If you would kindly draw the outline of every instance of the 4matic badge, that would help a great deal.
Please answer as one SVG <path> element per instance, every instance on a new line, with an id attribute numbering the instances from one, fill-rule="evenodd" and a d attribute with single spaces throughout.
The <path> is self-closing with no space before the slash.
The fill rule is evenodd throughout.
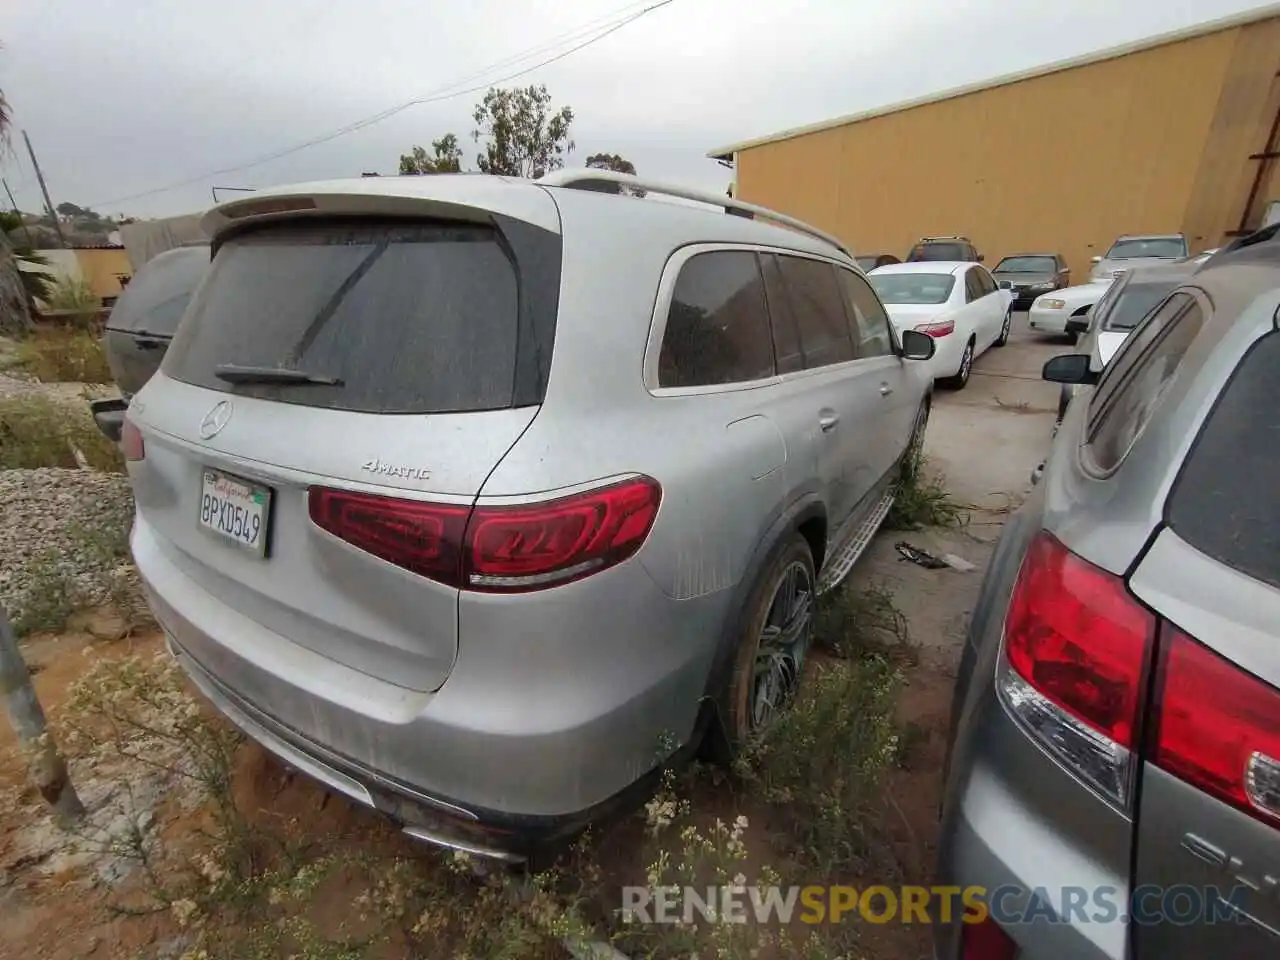
<path id="1" fill-rule="evenodd" d="M 431 473 L 429 469 L 390 464 L 377 458 L 363 462 L 361 469 L 381 476 L 385 476 L 418 480 L 430 480 Z"/>

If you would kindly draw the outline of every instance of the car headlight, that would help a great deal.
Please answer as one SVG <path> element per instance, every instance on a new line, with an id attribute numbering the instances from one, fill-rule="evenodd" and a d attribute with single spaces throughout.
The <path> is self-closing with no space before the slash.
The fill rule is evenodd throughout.
<path id="1" fill-rule="evenodd" d="M 1056 310 L 1065 308 L 1065 301 L 1060 299 L 1044 298 L 1040 298 L 1035 302 L 1035 306 L 1042 309 Z"/>

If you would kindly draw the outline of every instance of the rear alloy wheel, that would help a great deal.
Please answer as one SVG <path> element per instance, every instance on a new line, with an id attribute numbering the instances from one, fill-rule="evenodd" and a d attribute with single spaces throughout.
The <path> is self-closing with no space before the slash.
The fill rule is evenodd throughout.
<path id="1" fill-rule="evenodd" d="M 1006 313 L 1003 322 L 1000 334 L 993 344 L 994 347 L 1002 347 L 1007 344 L 1011 328 L 1012 307 Z"/>
<path id="2" fill-rule="evenodd" d="M 974 349 L 974 343 L 971 338 L 966 344 L 957 373 L 943 381 L 947 387 L 957 390 L 962 389 L 966 386 L 970 378 Z"/>
<path id="3" fill-rule="evenodd" d="M 789 707 L 796 694 L 812 638 L 815 603 L 815 572 L 811 550 L 803 537 L 796 533 L 776 556 L 750 598 L 744 634 L 740 638 L 734 669 L 721 711 L 723 736 L 730 755 L 736 755 L 749 741 L 766 735 L 779 715 Z"/>

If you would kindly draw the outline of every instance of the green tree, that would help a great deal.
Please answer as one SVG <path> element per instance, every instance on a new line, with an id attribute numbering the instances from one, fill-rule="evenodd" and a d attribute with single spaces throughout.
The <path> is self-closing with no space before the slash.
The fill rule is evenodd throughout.
<path id="1" fill-rule="evenodd" d="M 455 134 L 450 133 L 432 142 L 430 155 L 422 146 L 414 146 L 409 154 L 401 155 L 399 169 L 400 175 L 417 175 L 461 172 L 462 151 Z"/>
<path id="2" fill-rule="evenodd" d="M 635 176 L 637 172 L 633 163 L 617 154 L 596 153 L 588 157 L 586 161 L 586 168 L 606 170 Z M 645 191 L 637 187 L 619 187 L 616 192 L 624 192 L 634 196 L 641 197 L 645 196 Z"/>
<path id="3" fill-rule="evenodd" d="M 542 177 L 546 172 L 564 167 L 564 156 L 575 147 L 569 136 L 574 114 L 569 105 L 552 112 L 550 95 L 544 85 L 524 88 L 491 88 L 472 114 L 477 127 L 472 134 L 477 143 L 483 142 L 484 152 L 477 156 L 477 165 L 482 173 L 516 177 Z"/>

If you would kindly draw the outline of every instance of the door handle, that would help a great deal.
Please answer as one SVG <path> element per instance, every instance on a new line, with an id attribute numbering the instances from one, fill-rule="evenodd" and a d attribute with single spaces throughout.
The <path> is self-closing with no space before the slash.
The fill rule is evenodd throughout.
<path id="1" fill-rule="evenodd" d="M 882 383 L 879 388 L 879 391 L 882 396 L 888 396 L 893 392 L 893 388 L 887 383 Z"/>
<path id="2" fill-rule="evenodd" d="M 828 410 L 819 413 L 819 425 L 822 431 L 827 432 L 831 431 L 839 423 L 839 416 L 833 411 Z"/>

